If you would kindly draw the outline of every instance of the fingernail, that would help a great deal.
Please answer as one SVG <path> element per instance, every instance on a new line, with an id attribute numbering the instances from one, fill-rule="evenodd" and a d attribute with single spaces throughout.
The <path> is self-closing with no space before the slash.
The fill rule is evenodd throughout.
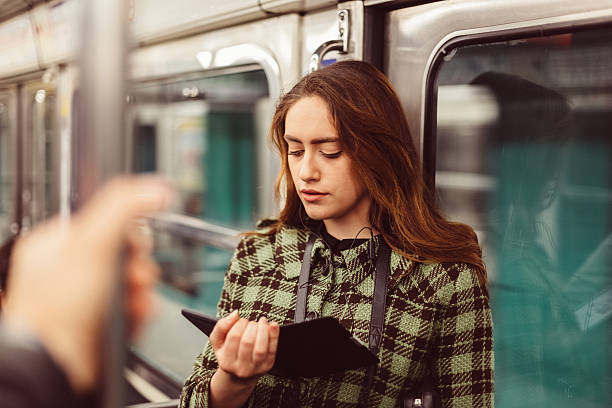
<path id="1" fill-rule="evenodd" d="M 228 318 L 234 318 L 238 316 L 238 310 L 235 310 L 231 312 L 228 316 Z"/>
<path id="2" fill-rule="evenodd" d="M 267 321 L 266 317 L 265 316 L 261 316 L 263 317 L 260 317 L 259 322 L 261 322 L 266 323 Z"/>

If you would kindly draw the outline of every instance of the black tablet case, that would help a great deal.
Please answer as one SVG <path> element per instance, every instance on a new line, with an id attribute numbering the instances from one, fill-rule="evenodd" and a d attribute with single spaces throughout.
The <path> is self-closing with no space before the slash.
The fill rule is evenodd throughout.
<path id="1" fill-rule="evenodd" d="M 283 376 L 318 377 L 347 370 L 362 368 L 378 363 L 378 359 L 363 343 L 358 340 L 335 319 L 329 316 L 317 319 L 280 326 L 280 337 L 274 366 L 270 373 Z M 182 309 L 182 314 L 199 329 L 209 337 L 217 319 L 190 309 Z"/>

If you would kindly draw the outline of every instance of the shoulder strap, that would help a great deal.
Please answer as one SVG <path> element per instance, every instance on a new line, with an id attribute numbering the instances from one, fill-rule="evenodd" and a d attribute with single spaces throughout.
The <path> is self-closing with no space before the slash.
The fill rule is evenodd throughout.
<path id="1" fill-rule="evenodd" d="M 374 292 L 372 303 L 369 336 L 369 349 L 377 356 L 381 345 L 386 305 L 387 285 L 390 268 L 390 249 L 381 236 L 379 252 L 376 264 Z M 371 387 L 376 369 L 376 365 L 373 365 L 368 368 L 366 378 L 365 385 L 361 390 L 359 398 L 359 407 L 366 407 L 368 402 Z"/>
<path id="2" fill-rule="evenodd" d="M 296 299 L 296 305 L 294 322 L 299 323 L 305 320 L 307 302 L 308 290 L 309 285 L 308 285 L 313 246 L 316 239 L 316 234 L 312 233 L 307 243 L 304 254 L 299 277 Z"/>
<path id="3" fill-rule="evenodd" d="M 390 248 L 382 238 L 380 244 L 379 252 L 376 263 L 374 293 L 372 304 L 369 337 L 369 349 L 377 356 L 380 349 L 382 338 L 386 305 L 387 285 L 390 268 Z M 294 321 L 297 323 L 305 321 L 307 296 L 313 246 L 316 239 L 316 234 L 311 234 L 306 246 L 302 262 L 297 291 L 295 315 Z M 359 406 L 363 407 L 367 406 L 367 401 L 369 396 L 376 367 L 375 365 L 368 368 L 365 385 L 361 390 L 359 398 Z"/>
<path id="4" fill-rule="evenodd" d="M 369 339 L 369 347 L 371 351 L 377 354 L 380 348 L 382 337 L 386 303 L 387 285 L 390 265 L 390 249 L 383 239 L 381 239 L 379 253 L 376 264 L 375 279 L 374 293 L 371 310 L 371 315 Z"/>

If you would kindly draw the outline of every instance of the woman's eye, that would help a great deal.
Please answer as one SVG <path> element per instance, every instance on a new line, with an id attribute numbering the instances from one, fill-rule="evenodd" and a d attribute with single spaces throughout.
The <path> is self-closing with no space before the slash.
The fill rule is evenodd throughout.
<path id="1" fill-rule="evenodd" d="M 300 156 L 303 152 L 303 150 L 296 150 L 294 151 L 288 151 L 288 155 L 293 156 Z"/>
<path id="2" fill-rule="evenodd" d="M 322 153 L 324 157 L 332 159 L 335 158 L 339 157 L 341 155 L 342 151 L 339 151 L 334 153 L 330 153 L 320 152 Z"/>

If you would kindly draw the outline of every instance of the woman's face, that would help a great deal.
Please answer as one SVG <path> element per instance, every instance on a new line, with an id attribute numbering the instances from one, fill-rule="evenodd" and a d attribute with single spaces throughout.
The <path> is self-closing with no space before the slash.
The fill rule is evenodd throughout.
<path id="1" fill-rule="evenodd" d="M 353 169 L 351 159 L 342 149 L 337 131 L 334 126 L 326 103 L 319 97 L 314 96 L 301 98 L 290 108 L 286 115 L 284 138 L 288 145 L 288 164 L 295 187 L 309 217 L 316 220 L 323 220 L 329 233 L 339 238 L 352 238 L 358 230 L 365 226 L 369 226 L 369 213 L 371 200 L 363 184 Z"/>

